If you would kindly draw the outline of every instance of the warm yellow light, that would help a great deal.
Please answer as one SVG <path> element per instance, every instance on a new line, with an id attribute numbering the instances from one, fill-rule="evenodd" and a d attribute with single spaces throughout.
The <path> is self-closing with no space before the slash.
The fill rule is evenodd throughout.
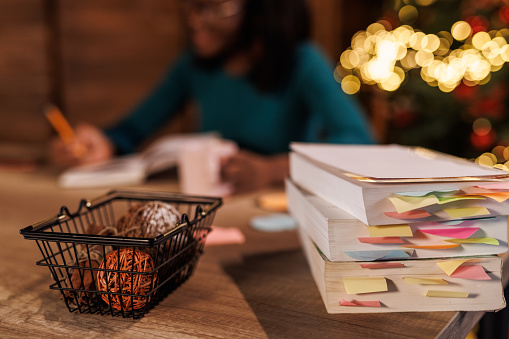
<path id="1" fill-rule="evenodd" d="M 392 32 L 393 37 L 398 41 L 406 45 L 409 41 L 411 36 L 413 33 L 413 29 L 409 29 L 405 26 L 401 26 L 397 28 Z"/>
<path id="2" fill-rule="evenodd" d="M 416 51 L 410 50 L 404 58 L 400 61 L 402 66 L 406 69 L 411 69 L 417 66 L 417 64 L 415 60 Z"/>
<path id="3" fill-rule="evenodd" d="M 380 83 L 380 87 L 385 90 L 388 91 L 394 91 L 398 89 L 401 84 L 401 80 L 397 73 L 393 73 L 392 74 Z"/>
<path id="4" fill-rule="evenodd" d="M 422 39 L 421 44 L 422 48 L 428 50 L 432 52 L 436 51 L 440 46 L 440 40 L 437 35 L 432 34 L 428 34 Z"/>
<path id="5" fill-rule="evenodd" d="M 427 50 L 421 50 L 416 53 L 415 58 L 416 63 L 421 67 L 428 66 L 432 63 L 434 56 L 433 58 L 433 53 Z"/>
<path id="6" fill-rule="evenodd" d="M 467 39 L 470 35 L 472 31 L 470 26 L 467 22 L 463 21 L 459 21 L 452 25 L 451 31 L 452 35 L 456 40 L 461 41 Z"/>
<path id="7" fill-rule="evenodd" d="M 481 50 L 485 44 L 492 40 L 491 39 L 490 35 L 486 32 L 479 32 L 475 34 L 472 39 L 472 43 L 475 48 L 479 50 Z"/>
<path id="8" fill-rule="evenodd" d="M 410 24 L 412 23 L 417 19 L 418 15 L 418 11 L 416 7 L 410 5 L 406 5 L 399 10 L 398 15 L 401 22 Z"/>
<path id="9" fill-rule="evenodd" d="M 509 45 L 506 45 L 501 48 L 500 53 L 501 58 L 506 62 L 508 62 L 509 60 Z"/>
<path id="10" fill-rule="evenodd" d="M 342 89 L 346 94 L 350 94 L 351 95 L 357 93 L 360 89 L 360 80 L 354 75 L 348 75 L 341 81 L 341 85 Z"/>
<path id="11" fill-rule="evenodd" d="M 437 0 L 416 0 L 417 5 L 422 6 L 428 6 L 434 3 Z"/>
<path id="12" fill-rule="evenodd" d="M 410 38 L 409 44 L 414 50 L 418 50 L 422 49 L 422 41 L 423 39 L 426 35 L 422 32 L 415 32 Z"/>
<path id="13" fill-rule="evenodd" d="M 368 27 L 366 30 L 369 34 L 374 35 L 379 31 L 385 31 L 385 26 L 378 22 L 375 22 L 368 26 Z"/>

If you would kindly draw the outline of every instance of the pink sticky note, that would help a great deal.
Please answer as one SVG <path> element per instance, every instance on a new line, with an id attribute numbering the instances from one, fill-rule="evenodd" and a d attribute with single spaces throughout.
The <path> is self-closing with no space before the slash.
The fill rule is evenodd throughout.
<path id="1" fill-rule="evenodd" d="M 460 239 L 464 239 L 468 238 L 476 232 L 479 228 L 480 227 L 473 227 L 469 228 L 457 228 L 435 229 L 419 229 L 419 231 L 425 233 L 440 236 L 453 238 Z"/>
<path id="2" fill-rule="evenodd" d="M 476 187 L 484 189 L 493 190 L 509 190 L 509 182 L 498 182 L 500 183 L 487 184 L 474 186 Z"/>
<path id="3" fill-rule="evenodd" d="M 237 228 L 232 227 L 230 228 L 224 228 L 212 226 L 212 230 L 206 238 L 205 245 L 222 245 L 237 244 L 241 244 L 245 243 L 245 237 L 243 233 Z"/>
<path id="4" fill-rule="evenodd" d="M 348 306 L 367 307 L 381 307 L 380 301 L 355 301 L 357 300 L 348 301 L 344 299 L 342 299 L 339 303 L 340 306 Z"/>
<path id="5" fill-rule="evenodd" d="M 475 280 L 491 280 L 491 279 L 487 274 L 484 269 L 481 265 L 470 265 L 466 266 L 459 266 L 450 276 L 450 277 L 455 278 L 470 279 Z"/>
<path id="6" fill-rule="evenodd" d="M 416 219 L 428 217 L 431 215 L 426 211 L 424 210 L 412 210 L 405 212 L 401 213 L 395 212 L 385 212 L 385 215 L 389 217 L 401 219 Z"/>
<path id="7" fill-rule="evenodd" d="M 375 263 L 361 264 L 359 265 L 363 268 L 373 269 L 392 268 L 404 267 L 404 265 L 403 263 L 399 263 L 381 262 L 379 263 Z"/>
<path id="8" fill-rule="evenodd" d="M 395 243 L 403 243 L 403 240 L 399 237 L 358 237 L 358 240 L 362 243 L 372 243 L 377 244 L 390 243 L 388 244 Z"/>

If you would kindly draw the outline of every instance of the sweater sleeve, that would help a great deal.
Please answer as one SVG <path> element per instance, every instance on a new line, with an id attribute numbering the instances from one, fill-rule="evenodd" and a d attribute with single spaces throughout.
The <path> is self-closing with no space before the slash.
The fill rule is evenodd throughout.
<path id="1" fill-rule="evenodd" d="M 174 116 L 176 112 L 182 105 L 189 95 L 189 77 L 191 58 L 190 54 L 183 54 L 164 76 L 162 80 L 148 96 L 125 118 L 111 128 L 105 130 L 105 133 L 110 139 L 116 147 L 117 153 L 122 154 L 134 152 L 138 144 L 154 132 L 165 122 Z"/>
<path id="2" fill-rule="evenodd" d="M 317 120 L 325 133 L 325 141 L 332 143 L 367 144 L 373 143 L 373 138 L 371 134 L 369 125 L 360 107 L 353 99 L 345 94 L 333 77 L 333 72 L 329 64 L 316 48 L 308 44 L 302 46 L 299 52 L 298 64 L 299 70 L 297 82 L 298 90 L 305 104 L 310 109 L 311 120 L 316 126 Z"/>

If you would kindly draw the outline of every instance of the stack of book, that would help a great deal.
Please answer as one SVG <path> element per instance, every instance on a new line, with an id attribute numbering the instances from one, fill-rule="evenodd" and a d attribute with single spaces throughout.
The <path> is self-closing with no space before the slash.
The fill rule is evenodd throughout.
<path id="1" fill-rule="evenodd" d="M 477 311 L 498 310 L 505 307 L 501 278 L 502 260 L 498 255 L 507 251 L 507 216 L 509 212 L 509 176 L 506 172 L 480 166 L 468 161 L 421 148 L 411 148 L 395 145 L 329 145 L 294 143 L 290 155 L 290 177 L 286 185 L 290 212 L 298 222 L 302 245 L 314 278 L 329 313 L 351 313 L 425 311 Z"/>

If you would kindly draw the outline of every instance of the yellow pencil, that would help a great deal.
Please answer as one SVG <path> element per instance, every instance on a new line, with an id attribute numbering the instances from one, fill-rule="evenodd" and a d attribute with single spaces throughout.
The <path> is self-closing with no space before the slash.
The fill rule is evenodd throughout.
<path id="1" fill-rule="evenodd" d="M 83 157 L 85 154 L 86 150 L 84 146 L 80 144 L 75 143 L 76 138 L 76 134 L 71 126 L 58 107 L 52 104 L 48 104 L 45 108 L 45 115 L 50 123 L 56 131 L 62 140 L 71 150 L 74 156 L 78 158 Z"/>

